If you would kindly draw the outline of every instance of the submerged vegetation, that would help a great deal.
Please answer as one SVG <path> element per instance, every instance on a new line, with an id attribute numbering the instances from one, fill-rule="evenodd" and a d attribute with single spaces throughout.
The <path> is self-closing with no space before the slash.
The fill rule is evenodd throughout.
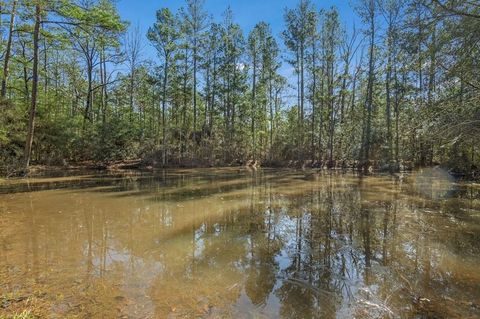
<path id="1" fill-rule="evenodd" d="M 146 31 L 121 19 L 113 0 L 9 0 L 0 2 L 1 103 L 0 108 L 0 169 L 5 173 L 34 164 L 63 165 L 85 161 L 104 163 L 142 158 L 145 165 L 170 166 L 196 165 L 215 166 L 250 162 L 268 165 L 286 165 L 290 163 L 320 167 L 350 167 L 366 170 L 375 168 L 393 171 L 418 166 L 442 165 L 457 173 L 476 174 L 480 163 L 480 5 L 474 1 L 434 0 L 355 0 L 352 7 L 362 24 L 345 23 L 336 8 L 318 8 L 310 0 L 299 0 L 298 6 L 284 9 L 284 31 L 275 35 L 268 22 L 260 21 L 250 30 L 241 29 L 229 7 L 221 18 L 210 18 L 202 0 L 187 0 L 185 6 L 177 12 L 159 7 L 154 24 Z M 144 52 L 149 44 L 158 52 L 154 59 Z"/>

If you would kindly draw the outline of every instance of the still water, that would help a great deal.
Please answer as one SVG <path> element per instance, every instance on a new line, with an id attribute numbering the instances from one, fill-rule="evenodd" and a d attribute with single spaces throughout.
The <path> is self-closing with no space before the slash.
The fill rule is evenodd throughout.
<path id="1" fill-rule="evenodd" d="M 433 169 L 401 177 L 382 176 L 360 177 L 351 174 L 306 172 L 281 170 L 205 169 L 201 170 L 171 170 L 148 173 L 131 172 L 105 173 L 88 172 L 0 182 L 0 317 L 22 313 L 45 318 L 480 318 L 480 184 L 455 182 L 444 172 Z"/>

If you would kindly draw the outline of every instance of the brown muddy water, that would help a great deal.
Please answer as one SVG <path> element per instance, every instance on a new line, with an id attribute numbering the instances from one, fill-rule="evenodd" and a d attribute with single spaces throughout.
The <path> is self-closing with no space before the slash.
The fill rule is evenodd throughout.
<path id="1" fill-rule="evenodd" d="M 480 185 L 455 181 L 444 172 L 434 169 L 399 178 L 387 176 L 358 177 L 350 174 L 273 170 L 205 169 L 201 170 L 170 170 L 151 173 L 128 172 L 108 173 L 89 172 L 0 182 L 0 319 L 21 314 L 26 318 L 463 318 L 480 318 Z"/>

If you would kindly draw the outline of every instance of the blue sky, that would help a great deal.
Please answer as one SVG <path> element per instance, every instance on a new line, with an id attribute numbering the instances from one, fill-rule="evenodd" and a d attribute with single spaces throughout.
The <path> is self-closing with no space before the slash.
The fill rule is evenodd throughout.
<path id="1" fill-rule="evenodd" d="M 284 28 L 283 17 L 285 7 L 292 8 L 297 5 L 298 0 L 205 0 L 205 10 L 209 12 L 212 16 L 214 21 L 221 21 L 223 18 L 223 13 L 229 5 L 232 8 L 235 22 L 239 23 L 246 35 L 253 27 L 258 22 L 263 21 L 270 23 L 273 32 L 278 37 Z M 165 7 L 169 7 L 174 13 L 185 4 L 185 0 L 118 0 L 118 9 L 122 18 L 131 22 L 131 25 L 139 24 L 143 34 L 145 34 L 149 27 L 154 23 L 156 10 Z M 341 19 L 347 28 L 351 28 L 356 18 L 349 0 L 311 0 L 318 9 L 327 8 L 334 6 L 339 10 Z M 155 53 L 145 38 L 145 47 L 144 52 L 145 58 L 155 58 Z M 355 24 L 360 25 L 358 21 Z"/>

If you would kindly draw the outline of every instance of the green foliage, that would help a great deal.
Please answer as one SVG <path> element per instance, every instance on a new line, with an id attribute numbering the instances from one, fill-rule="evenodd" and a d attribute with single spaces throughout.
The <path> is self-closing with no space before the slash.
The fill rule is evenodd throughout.
<path id="1" fill-rule="evenodd" d="M 73 142 L 77 145 L 76 149 L 83 150 L 75 157 L 84 157 L 85 160 L 92 160 L 103 163 L 107 163 L 134 158 L 137 156 L 140 146 L 138 140 L 139 135 L 138 128 L 131 125 L 128 118 L 120 116 L 114 116 L 105 123 L 100 123 L 95 127 L 90 128 L 88 131 L 84 132 L 85 135 Z"/>
<path id="2" fill-rule="evenodd" d="M 478 171 L 480 159 L 480 103 L 479 28 L 478 7 L 466 2 L 446 1 L 445 6 L 423 1 L 381 1 L 359 0 L 354 4 L 363 21 L 362 29 L 343 28 L 338 10 L 334 8 L 318 10 L 310 0 L 300 0 L 297 6 L 284 11 L 285 24 L 281 44 L 266 22 L 258 22 L 247 36 L 233 17 L 233 12 L 228 8 L 221 23 L 210 20 L 201 0 L 189 0 L 177 14 L 164 7 L 156 12 L 156 20 L 145 36 L 159 54 L 153 61 L 144 60 L 140 53 L 133 64 L 129 52 L 141 52 L 142 41 L 124 43 L 122 37 L 128 25 L 118 14 L 114 1 L 43 0 L 40 42 L 39 88 L 36 126 L 32 154 L 33 163 L 59 165 L 81 161 L 110 162 L 142 157 L 166 165 L 227 165 L 253 159 L 281 164 L 310 160 L 334 166 L 343 161 L 363 161 L 378 167 L 398 168 L 441 164 L 456 172 Z M 23 155 L 32 84 L 32 40 L 34 1 L 20 1 L 7 82 L 7 99 L 0 104 L 0 159 L 4 168 L 16 165 Z M 5 31 L 0 42 L 0 56 L 4 56 L 6 37 Z M 282 63 L 291 66 L 287 75 Z"/>
<path id="3" fill-rule="evenodd" d="M 3 114 L 0 118 L 0 162 L 4 164 L 0 166 L 13 165 L 20 159 L 23 153 L 25 124 L 22 118 L 22 112 L 18 109 L 9 101 L 0 101 L 0 114 Z"/>
<path id="4" fill-rule="evenodd" d="M 155 47 L 159 53 L 159 55 L 169 60 L 172 52 L 176 49 L 176 43 L 175 43 L 179 36 L 176 23 L 176 19 L 172 13 L 168 8 L 160 9 L 156 14 L 156 21 L 153 27 L 148 30 L 147 36 L 150 41 Z"/>

